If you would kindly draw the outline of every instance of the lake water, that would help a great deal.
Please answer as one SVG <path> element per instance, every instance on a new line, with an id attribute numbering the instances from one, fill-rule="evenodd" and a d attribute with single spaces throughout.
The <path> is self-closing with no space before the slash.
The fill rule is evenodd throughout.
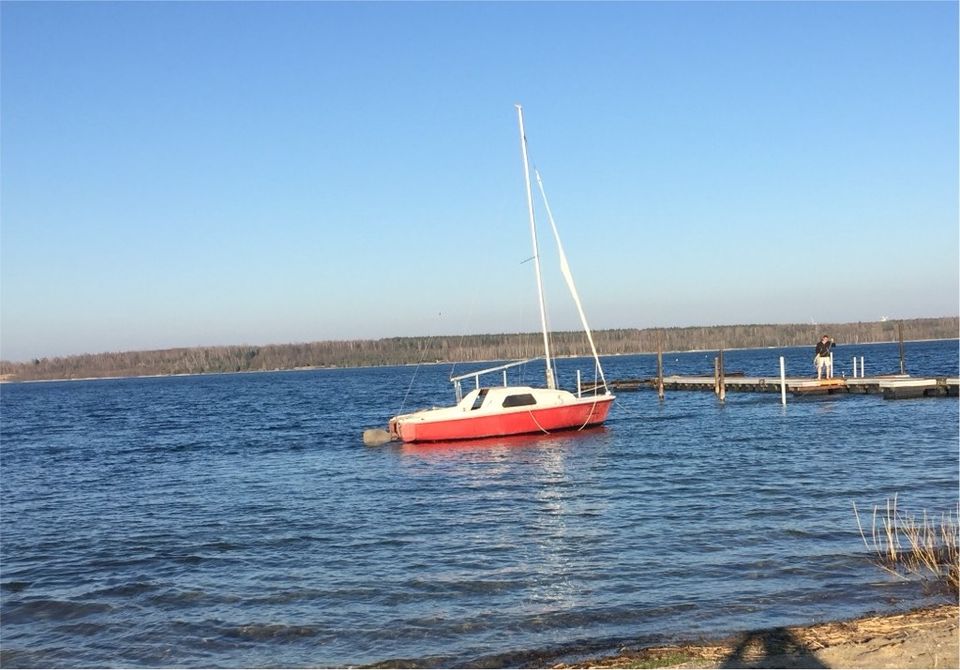
<path id="1" fill-rule="evenodd" d="M 779 394 L 730 394 L 723 405 L 711 393 L 669 392 L 662 404 L 653 392 L 620 393 L 605 427 L 585 432 L 456 445 L 364 447 L 360 435 L 399 411 L 450 402 L 450 364 L 409 367 L 3 385 L 0 497 L 0 662 L 5 667 L 338 666 L 381 663 L 423 666 L 524 666 L 613 651 L 621 644 L 649 643 L 912 608 L 939 598 L 915 582 L 897 581 L 872 565 L 861 541 L 851 504 L 867 510 L 898 493 L 901 511 L 956 512 L 958 496 L 958 399 L 885 400 L 878 396 L 832 396 L 779 403 Z M 727 369 L 775 377 L 785 353 L 790 376 L 813 373 L 811 348 L 734 351 L 726 353 Z M 907 343 L 907 367 L 913 374 L 958 375 L 958 342 Z M 897 345 L 840 345 L 836 372 L 848 372 L 853 355 L 864 356 L 868 374 L 898 370 Z M 654 356 L 607 358 L 608 379 L 654 375 Z M 715 352 L 666 355 L 666 373 L 711 373 Z M 561 382 L 573 384 L 573 366 L 588 361 L 560 361 Z"/>

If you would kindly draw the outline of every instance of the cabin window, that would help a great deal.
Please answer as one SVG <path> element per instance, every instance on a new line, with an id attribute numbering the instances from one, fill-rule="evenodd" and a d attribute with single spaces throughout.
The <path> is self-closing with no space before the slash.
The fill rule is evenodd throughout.
<path id="1" fill-rule="evenodd" d="M 482 406 L 487 394 L 489 389 L 483 387 L 479 392 L 470 410 L 477 410 Z"/>
<path id="2" fill-rule="evenodd" d="M 518 394 L 506 396 L 501 406 L 505 408 L 512 407 L 516 407 L 532 405 L 536 405 L 536 400 L 532 394 Z"/>

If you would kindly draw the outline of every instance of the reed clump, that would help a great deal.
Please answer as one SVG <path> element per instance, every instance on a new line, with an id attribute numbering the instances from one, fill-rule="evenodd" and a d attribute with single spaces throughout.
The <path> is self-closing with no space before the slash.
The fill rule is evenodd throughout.
<path id="1" fill-rule="evenodd" d="M 899 577 L 919 576 L 933 579 L 945 585 L 955 596 L 960 594 L 960 550 L 958 540 L 960 513 L 960 503 L 956 514 L 950 512 L 931 517 L 925 509 L 920 516 L 904 514 L 898 510 L 898 500 L 896 494 L 892 499 L 888 498 L 884 507 L 874 506 L 870 527 L 871 532 L 868 540 L 855 502 L 853 506 L 861 536 L 868 551 L 872 553 L 874 562 L 883 569 Z"/>

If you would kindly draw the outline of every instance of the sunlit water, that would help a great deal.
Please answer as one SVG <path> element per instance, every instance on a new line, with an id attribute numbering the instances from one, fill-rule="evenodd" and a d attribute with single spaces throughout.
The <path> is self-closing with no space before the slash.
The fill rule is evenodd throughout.
<path id="1" fill-rule="evenodd" d="M 669 392 L 662 404 L 653 392 L 620 393 L 604 429 L 461 445 L 364 447 L 359 434 L 401 410 L 449 402 L 451 365 L 8 385 L 2 386 L 2 524 L 0 534 L 2 666 L 337 666 L 407 661 L 422 666 L 538 665 L 566 656 L 610 652 L 618 646 L 907 609 L 938 597 L 916 583 L 896 581 L 869 563 L 851 505 L 867 510 L 897 493 L 902 511 L 955 512 L 958 498 L 958 403 L 955 398 L 887 401 L 878 396 L 832 396 L 779 403 L 779 394 L 730 394 L 723 405 L 711 393 Z M 781 353 L 788 355 L 788 374 L 812 374 L 811 348 L 726 352 L 726 368 L 775 378 Z M 907 344 L 907 368 L 915 374 L 957 375 L 958 343 L 949 341 Z M 897 345 L 846 345 L 837 350 L 837 373 L 849 372 L 848 357 L 864 355 L 868 374 L 898 370 Z M 653 356 L 608 358 L 608 378 L 646 377 L 655 373 Z M 714 352 L 666 355 L 666 373 L 712 373 Z M 560 361 L 561 382 L 571 386 L 575 364 L 593 375 L 589 361 Z"/>

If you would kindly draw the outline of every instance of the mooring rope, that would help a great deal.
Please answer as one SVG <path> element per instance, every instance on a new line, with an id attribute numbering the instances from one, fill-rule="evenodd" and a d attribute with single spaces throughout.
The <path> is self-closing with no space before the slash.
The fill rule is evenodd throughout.
<path id="1" fill-rule="evenodd" d="M 583 430 L 590 422 L 594 414 L 598 401 L 595 395 L 595 398 L 591 406 L 591 408 L 584 422 L 577 430 L 579 432 Z M 543 427 L 537 419 L 532 410 L 527 409 L 528 412 L 531 418 L 536 425 L 546 436 L 552 433 Z"/>
<path id="2" fill-rule="evenodd" d="M 593 416 L 597 404 L 596 395 L 592 404 L 590 412 L 587 417 L 583 425 L 579 429 L 578 427 L 578 432 L 583 430 L 588 424 Z"/>
<path id="3" fill-rule="evenodd" d="M 532 411 L 533 410 L 527 410 L 534 422 L 537 426 L 544 434 L 548 435 L 551 433 L 547 429 L 543 428 Z"/>

